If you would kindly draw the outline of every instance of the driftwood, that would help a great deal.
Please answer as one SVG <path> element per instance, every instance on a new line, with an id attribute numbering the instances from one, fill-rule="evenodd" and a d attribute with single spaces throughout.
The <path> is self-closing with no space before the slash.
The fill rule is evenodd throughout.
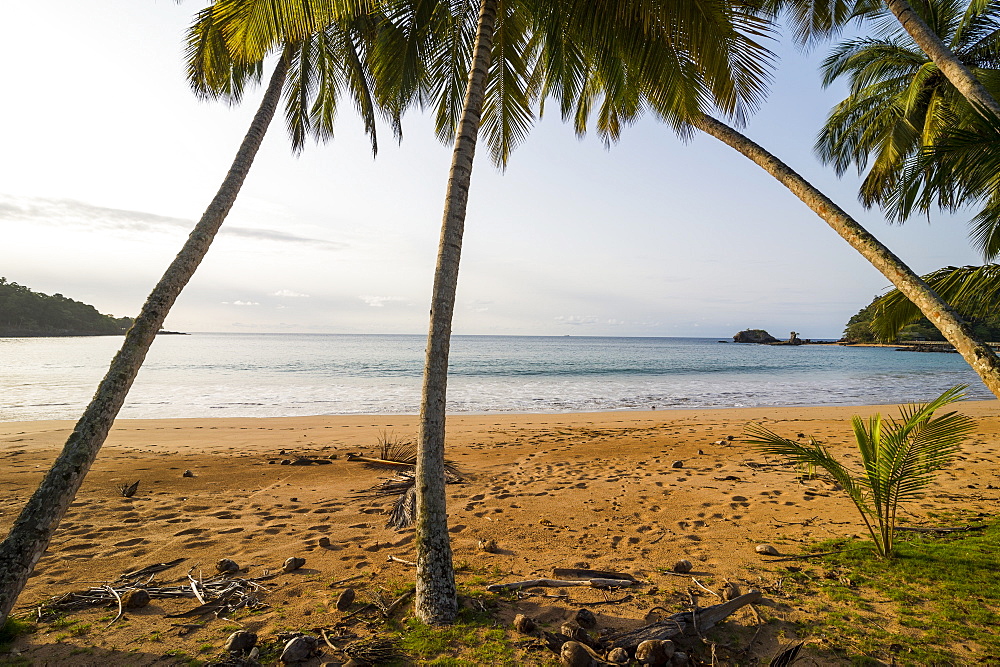
<path id="1" fill-rule="evenodd" d="M 553 568 L 553 579 L 574 579 L 572 580 L 606 579 L 625 580 L 636 581 L 634 576 L 626 573 L 618 572 L 585 569 L 567 568 Z"/>
<path id="2" fill-rule="evenodd" d="M 387 558 L 387 562 L 394 562 L 413 567 L 417 565 L 415 562 L 402 559 L 392 555 L 388 555 Z"/>
<path id="3" fill-rule="evenodd" d="M 485 588 L 489 592 L 498 592 L 504 590 L 515 590 L 533 587 L 567 587 L 588 586 L 594 588 L 618 588 L 631 586 L 638 582 L 630 580 L 594 578 L 585 580 L 566 580 L 540 579 L 490 585 Z"/>
<path id="4" fill-rule="evenodd" d="M 621 647 L 632 653 L 645 640 L 664 640 L 708 630 L 742 607 L 760 600 L 762 594 L 758 591 L 752 591 L 727 602 L 700 609 L 694 612 L 683 612 L 674 614 L 667 618 L 633 630 L 613 633 L 602 638 L 603 643 L 610 648 Z"/>
<path id="5" fill-rule="evenodd" d="M 122 617 L 123 613 L 123 605 L 122 598 L 114 588 L 110 586 L 103 587 L 112 594 L 116 600 L 118 605 L 118 613 L 111 622 L 107 624 L 106 628 L 108 628 L 116 622 Z"/>
<path id="6" fill-rule="evenodd" d="M 355 454 L 348 454 L 346 458 L 347 461 L 367 463 L 388 468 L 408 469 L 412 469 L 415 463 L 411 462 L 389 460 L 363 456 Z"/>
<path id="7" fill-rule="evenodd" d="M 119 581 L 134 579 L 157 573 L 173 567 L 187 559 L 182 557 L 169 562 L 150 565 L 135 571 L 126 572 L 119 576 Z"/>

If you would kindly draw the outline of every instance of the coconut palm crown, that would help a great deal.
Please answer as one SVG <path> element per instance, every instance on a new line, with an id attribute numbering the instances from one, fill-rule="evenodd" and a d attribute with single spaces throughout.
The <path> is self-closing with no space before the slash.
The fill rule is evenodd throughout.
<path id="1" fill-rule="evenodd" d="M 865 206 L 882 205 L 897 218 L 901 211 L 899 190 L 905 178 L 907 188 L 921 188 L 920 180 L 932 170 L 916 171 L 910 164 L 922 148 L 934 146 L 944 131 L 974 123 L 980 116 L 901 27 L 883 14 L 873 23 L 874 35 L 840 42 L 822 64 L 824 86 L 846 78 L 851 88 L 848 97 L 834 107 L 817 139 L 816 150 L 821 159 L 842 174 L 852 165 L 865 175 L 858 198 Z M 958 0 L 921 0 L 913 6 L 932 30 L 944 39 L 954 54 L 991 90 L 1000 72 L 1000 3 L 969 3 Z M 955 200 L 941 191 L 941 205 L 950 204 Z"/>

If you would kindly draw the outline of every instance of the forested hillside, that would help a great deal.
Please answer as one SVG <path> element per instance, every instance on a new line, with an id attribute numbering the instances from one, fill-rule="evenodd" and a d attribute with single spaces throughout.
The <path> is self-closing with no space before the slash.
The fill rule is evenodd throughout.
<path id="1" fill-rule="evenodd" d="M 0 336 L 54 336 L 77 335 L 110 335 L 123 334 L 132 323 L 132 319 L 127 317 L 117 318 L 99 313 L 93 306 L 68 298 L 60 294 L 49 295 L 33 291 L 27 287 L 0 277 Z"/>
<path id="2" fill-rule="evenodd" d="M 850 319 L 844 331 L 842 340 L 853 343 L 878 342 L 875 335 L 869 325 L 875 314 L 877 298 Z M 900 342 L 919 340 L 936 341 L 945 341 L 944 337 L 932 323 L 925 317 L 905 327 L 900 331 L 898 338 Z M 1000 341 L 1000 313 L 983 319 L 966 318 L 972 326 L 974 335 L 980 340 L 987 341 Z"/>

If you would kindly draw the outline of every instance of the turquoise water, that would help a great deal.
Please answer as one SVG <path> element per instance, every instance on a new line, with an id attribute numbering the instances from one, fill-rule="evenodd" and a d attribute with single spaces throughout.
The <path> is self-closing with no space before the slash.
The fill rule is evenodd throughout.
<path id="1" fill-rule="evenodd" d="M 800 347 L 723 344 L 716 339 L 667 338 L 455 336 L 452 346 L 449 403 L 451 412 L 548 412 L 846 404 L 884 404 L 930 399 L 953 384 L 970 384 L 972 398 L 993 398 L 959 355 L 898 352 L 890 348 Z M 120 415 L 124 418 L 279 416 L 332 414 L 417 413 L 425 337 L 397 335 L 195 334 L 158 337 Z M 78 418 L 123 340 L 117 337 L 0 339 L 0 421 Z"/>

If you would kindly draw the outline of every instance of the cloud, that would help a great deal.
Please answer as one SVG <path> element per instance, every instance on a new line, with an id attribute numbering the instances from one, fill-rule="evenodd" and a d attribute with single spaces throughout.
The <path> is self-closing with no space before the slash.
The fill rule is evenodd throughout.
<path id="1" fill-rule="evenodd" d="M 494 302 L 490 300 L 477 299 L 469 302 L 468 309 L 472 312 L 480 313 L 489 311 L 489 305 Z"/>
<path id="2" fill-rule="evenodd" d="M 361 296 L 357 297 L 372 307 L 384 307 L 385 302 L 404 301 L 403 297 L 387 296 L 359 295 Z"/>
<path id="3" fill-rule="evenodd" d="M 194 221 L 186 219 L 164 216 L 147 212 L 103 207 L 68 199 L 57 199 L 22 197 L 0 195 L 0 219 L 35 224 L 48 224 L 58 226 L 72 226 L 120 231 L 147 232 L 167 229 L 188 231 L 194 227 Z M 259 240 L 304 244 L 337 249 L 346 248 L 346 244 L 302 236 L 271 229 L 262 229 L 223 225 L 219 234 Z"/>
<path id="4" fill-rule="evenodd" d="M 261 304 L 258 302 L 252 302 L 248 301 L 236 300 L 237 301 L 229 302 L 225 301 L 220 303 L 225 305 L 246 306 L 258 306 Z"/>
<path id="5" fill-rule="evenodd" d="M 616 319 L 603 319 L 596 316 L 583 316 L 573 315 L 571 316 L 558 316 L 554 319 L 561 324 L 577 326 L 586 326 L 601 325 L 620 326 L 627 323 Z"/>
<path id="6" fill-rule="evenodd" d="M 580 316 L 575 315 L 571 316 L 558 316 L 554 319 L 561 324 L 565 324 L 577 326 L 584 326 L 595 325 L 601 323 L 600 319 L 595 316 Z"/>
<path id="7" fill-rule="evenodd" d="M 272 296 L 280 297 L 295 298 L 309 298 L 311 295 L 296 292 L 291 290 L 285 289 L 275 291 Z"/>

